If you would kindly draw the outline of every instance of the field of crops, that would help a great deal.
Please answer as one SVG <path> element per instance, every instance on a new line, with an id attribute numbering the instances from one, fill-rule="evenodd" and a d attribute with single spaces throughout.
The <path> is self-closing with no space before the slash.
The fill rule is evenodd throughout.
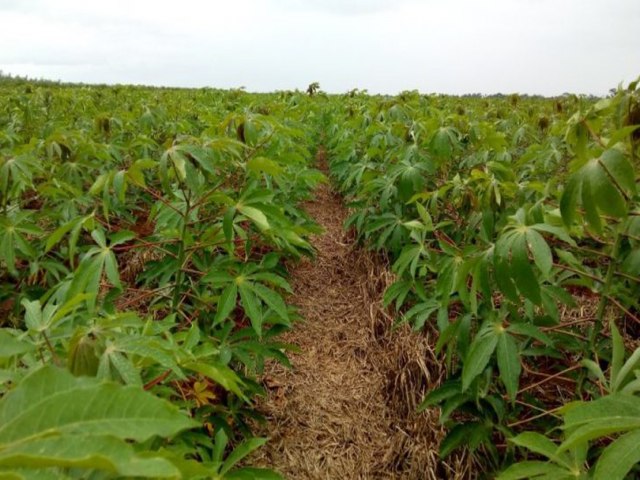
<path id="1" fill-rule="evenodd" d="M 390 100 L 348 99 L 345 106 L 335 106 L 329 128 L 333 178 L 351 201 L 355 212 L 348 222 L 371 247 L 388 251 L 398 280 L 385 292 L 385 303 L 397 313 L 399 321 L 410 322 L 415 329 L 436 328 L 438 333 L 436 351 L 441 354 L 448 381 L 427 394 L 420 408 L 441 407 L 440 420 L 451 429 L 439 448 L 444 457 L 462 445 L 479 452 L 486 471 L 496 471 L 528 454 L 531 459 L 511 466 L 499 478 L 623 478 L 640 459 L 638 417 L 640 410 L 640 348 L 627 358 L 638 345 L 640 284 L 640 212 L 637 193 L 639 100 L 635 83 L 612 98 L 594 101 L 573 97 L 540 101 L 513 96 L 502 99 L 427 98 L 409 94 Z"/>
<path id="2" fill-rule="evenodd" d="M 302 205 L 322 182 L 331 183 L 351 212 L 343 228 L 353 231 L 357 243 L 387 259 L 395 281 L 384 293 L 384 305 L 398 324 L 409 324 L 418 336 L 430 332 L 444 382 L 420 389 L 420 412 L 436 409 L 447 433 L 438 447 L 442 461 L 463 450 L 473 460 L 475 477 L 510 479 L 623 479 L 640 477 L 640 126 L 640 91 L 636 82 L 604 99 L 568 96 L 550 99 L 523 96 L 449 97 L 407 92 L 393 98 L 357 92 L 330 96 L 317 91 L 253 94 L 238 90 L 73 86 L 11 80 L 0 85 L 0 478 L 163 478 L 278 479 L 278 465 L 252 468 L 251 455 L 268 441 L 254 433 L 261 416 L 254 403 L 265 391 L 262 373 L 268 362 L 290 366 L 288 354 L 298 348 L 280 339 L 301 317 L 290 300 L 289 268 L 305 256 L 314 261 L 313 237 L 323 231 Z M 329 165 L 325 176 L 314 162 L 317 148 L 326 149 Z"/>

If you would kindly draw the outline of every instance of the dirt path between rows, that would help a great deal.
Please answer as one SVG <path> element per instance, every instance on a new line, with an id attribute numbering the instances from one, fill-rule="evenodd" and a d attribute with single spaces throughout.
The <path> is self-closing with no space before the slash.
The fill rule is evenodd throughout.
<path id="1" fill-rule="evenodd" d="M 415 407 L 428 387 L 438 381 L 437 365 L 428 336 L 408 332 L 403 328 L 391 334 L 391 320 L 380 304 L 382 292 L 392 280 L 383 263 L 354 245 L 354 241 L 343 231 L 343 223 L 348 213 L 341 200 L 326 183 L 318 189 L 314 200 L 304 206 L 325 231 L 311 240 L 318 252 L 316 259 L 305 259 L 293 267 L 290 278 L 295 294 L 288 300 L 298 307 L 303 320 L 284 336 L 283 341 L 297 345 L 301 351 L 290 355 L 293 366 L 291 370 L 275 362 L 267 365 L 263 381 L 269 395 L 257 407 L 268 420 L 260 433 L 271 439 L 251 460 L 252 465 L 273 468 L 289 479 L 422 479 L 465 478 L 466 465 L 459 460 L 442 465 L 437 455 L 438 443 L 442 436 L 435 412 L 416 414 Z M 326 171 L 324 152 L 317 154 L 320 167 Z"/>

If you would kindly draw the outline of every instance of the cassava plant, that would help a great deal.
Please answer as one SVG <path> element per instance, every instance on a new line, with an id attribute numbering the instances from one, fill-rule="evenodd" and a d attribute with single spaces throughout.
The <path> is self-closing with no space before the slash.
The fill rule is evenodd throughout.
<path id="1" fill-rule="evenodd" d="M 632 123 L 638 100 L 637 81 L 606 99 L 569 96 L 550 100 L 520 96 L 513 103 L 504 98 L 467 98 L 463 100 L 440 96 L 405 95 L 393 98 L 350 95 L 333 104 L 333 117 L 326 121 L 333 179 L 349 200 L 354 212 L 347 223 L 369 247 L 388 251 L 398 280 L 385 292 L 385 304 L 396 311 L 399 321 L 438 331 L 437 351 L 443 356 L 448 379 L 438 388 L 426 394 L 420 408 L 441 407 L 441 422 L 450 429 L 440 448 L 444 457 L 460 447 L 479 451 L 488 471 L 500 469 L 514 461 L 513 442 L 524 428 L 548 442 L 560 441 L 553 429 L 562 425 L 564 404 L 571 399 L 597 404 L 610 387 L 598 373 L 617 368 L 621 349 L 616 327 L 630 343 L 637 337 L 640 288 L 638 229 L 639 208 L 636 124 Z M 590 475 L 602 445 L 586 442 L 578 453 L 562 448 L 562 462 L 553 466 L 569 472 L 578 461 L 580 474 Z"/>

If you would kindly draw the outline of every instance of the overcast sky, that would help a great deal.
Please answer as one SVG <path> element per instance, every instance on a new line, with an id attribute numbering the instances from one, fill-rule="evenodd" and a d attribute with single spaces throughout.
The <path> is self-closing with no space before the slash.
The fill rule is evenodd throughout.
<path id="1" fill-rule="evenodd" d="M 522 92 L 552 95 L 567 92 L 603 94 L 622 81 L 627 82 L 640 76 L 640 0 L 184 0 L 0 0 L 0 69 L 12 74 L 66 81 L 184 86 L 244 87 L 252 91 L 303 88 L 317 80 L 326 92 L 344 92 L 353 88 L 367 89 L 373 93 L 393 93 L 414 88 L 426 93 Z"/>

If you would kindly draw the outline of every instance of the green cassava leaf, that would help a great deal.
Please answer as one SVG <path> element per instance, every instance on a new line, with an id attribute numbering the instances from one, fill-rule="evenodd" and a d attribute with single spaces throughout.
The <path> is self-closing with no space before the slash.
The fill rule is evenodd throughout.
<path id="1" fill-rule="evenodd" d="M 288 323 L 289 321 L 289 316 L 287 311 L 287 307 L 283 299 L 279 294 L 259 283 L 253 283 L 252 288 L 259 298 L 281 318 Z"/>
<path id="2" fill-rule="evenodd" d="M 564 420 L 564 429 L 568 432 L 565 440 L 558 449 L 559 452 L 565 451 L 582 443 L 601 437 L 616 433 L 621 433 L 633 430 L 640 429 L 640 397 L 621 393 L 616 393 L 588 402 L 581 402 L 565 407 Z"/>
<path id="3" fill-rule="evenodd" d="M 512 244 L 511 254 L 512 274 L 518 289 L 524 296 L 536 304 L 540 304 L 542 300 L 540 290 L 540 286 L 529 261 L 526 245 L 526 241 L 523 235 L 519 235 Z"/>
<path id="4" fill-rule="evenodd" d="M 227 390 L 236 394 L 240 398 L 246 401 L 248 400 L 243 390 L 244 383 L 234 371 L 225 365 L 220 364 L 209 360 L 208 363 L 200 362 L 190 362 L 185 364 L 184 368 L 200 373 L 217 383 Z"/>
<path id="5" fill-rule="evenodd" d="M 558 446 L 552 441 L 542 434 L 535 432 L 524 432 L 508 440 L 509 441 L 534 453 L 544 456 L 544 457 L 568 468 L 571 468 L 570 460 L 567 454 L 558 454 L 557 451 Z"/>
<path id="6" fill-rule="evenodd" d="M 247 316 L 251 322 L 253 328 L 260 337 L 262 333 L 263 312 L 258 299 L 252 287 L 246 282 L 244 282 L 239 285 L 239 291 L 241 304 Z"/>
<path id="7" fill-rule="evenodd" d="M 544 479 L 566 480 L 576 478 L 571 471 L 550 463 L 539 461 L 527 461 L 514 464 L 499 474 L 495 480 L 511 480 Z"/>
<path id="8" fill-rule="evenodd" d="M 150 456 L 138 457 L 129 441 L 143 442 L 156 435 L 167 437 L 197 425 L 175 407 L 137 387 L 125 387 L 112 383 L 103 383 L 93 378 L 72 376 L 69 372 L 50 366 L 45 366 L 31 373 L 0 400 L 0 466 L 34 468 L 58 466 L 63 467 L 94 468 L 132 476 L 171 477 L 176 475 L 176 469 L 166 460 Z"/>
<path id="9" fill-rule="evenodd" d="M 271 175 L 278 175 L 282 173 L 283 169 L 276 161 L 263 157 L 258 156 L 250 159 L 247 163 L 247 169 L 254 172 L 259 173 L 267 173 Z"/>
<path id="10" fill-rule="evenodd" d="M 216 325 L 224 321 L 229 316 L 236 306 L 238 290 L 236 283 L 232 281 L 224 290 L 220 296 L 218 303 L 217 309 L 213 324 Z"/>
<path id="11" fill-rule="evenodd" d="M 270 230 L 271 226 L 265 214 L 260 210 L 256 208 L 250 206 L 242 205 L 238 205 L 237 208 L 240 212 L 248 218 L 252 220 L 259 229 L 264 230 Z"/>
<path id="12" fill-rule="evenodd" d="M 624 480 L 632 468 L 640 462 L 640 448 L 637 447 L 640 445 L 640 428 L 621 436 L 605 448 L 599 457 L 594 470 L 594 480 Z"/>
<path id="13" fill-rule="evenodd" d="M 513 337 L 505 331 L 499 335 L 497 347 L 497 361 L 501 379 L 507 391 L 508 397 L 514 401 L 518 388 L 521 370 L 520 357 L 517 344 Z"/>
<path id="14" fill-rule="evenodd" d="M 462 376 L 462 391 L 467 390 L 475 378 L 482 373 L 488 364 L 498 344 L 499 336 L 491 325 L 491 328 L 487 334 L 477 334 L 471 344 L 470 349 L 464 361 Z"/>
<path id="15" fill-rule="evenodd" d="M 158 457 L 144 457 L 138 456 L 131 445 L 117 438 L 111 436 L 85 435 L 57 435 L 44 437 L 21 443 L 14 444 L 0 450 L 0 467 L 20 467 L 36 471 L 45 468 L 51 467 L 96 469 L 115 474 L 131 477 L 162 478 L 178 478 L 180 474 L 174 465 L 165 459 Z"/>
<path id="16" fill-rule="evenodd" d="M 536 265 L 543 275 L 544 277 L 548 277 L 551 271 L 553 260 L 552 251 L 542 236 L 536 231 L 532 229 L 527 229 L 526 235 L 526 239 Z"/>
<path id="17" fill-rule="evenodd" d="M 234 448 L 222 465 L 220 472 L 223 475 L 230 471 L 235 465 L 252 452 L 264 445 L 268 440 L 265 438 L 251 438 Z"/>

